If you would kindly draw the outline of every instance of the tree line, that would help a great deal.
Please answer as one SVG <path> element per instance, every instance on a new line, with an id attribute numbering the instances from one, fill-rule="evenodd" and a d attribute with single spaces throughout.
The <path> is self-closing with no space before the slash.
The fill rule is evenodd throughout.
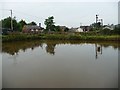
<path id="1" fill-rule="evenodd" d="M 17 21 L 15 18 L 16 17 L 12 18 L 13 31 L 17 31 L 21 32 L 24 25 L 37 25 L 36 22 L 33 21 L 29 23 L 25 23 L 27 22 L 24 20 Z M 2 22 L 2 28 L 5 29 L 3 28 L 7 29 L 11 29 L 11 17 L 8 17 L 0 21 L 1 24 Z"/>
<path id="2" fill-rule="evenodd" d="M 64 28 L 64 32 L 68 32 L 69 30 L 69 28 L 65 27 L 62 28 L 62 27 L 57 25 L 58 26 L 55 25 L 54 18 L 55 17 L 52 16 L 48 17 L 46 20 L 45 18 L 44 24 L 46 25 L 46 29 L 45 27 L 44 32 L 62 32 L 62 29 Z M 104 29 L 105 30 L 101 29 L 104 27 L 100 24 L 102 23 L 94 23 L 90 25 L 92 28 L 91 32 L 92 31 L 99 31 L 100 34 L 120 34 L 120 25 L 115 25 L 115 26 L 114 30 Z M 17 21 L 15 17 L 13 19 L 12 17 L 13 27 L 13 31 L 22 32 L 22 30 L 25 24 L 26 25 L 37 25 L 36 22 L 33 21 L 28 23 L 24 20 Z M 1 24 L 2 22 L 2 26 L 3 30 L 10 29 L 11 29 L 11 17 L 8 17 L 0 21 Z M 4 29 L 5 28 L 7 29 Z"/>

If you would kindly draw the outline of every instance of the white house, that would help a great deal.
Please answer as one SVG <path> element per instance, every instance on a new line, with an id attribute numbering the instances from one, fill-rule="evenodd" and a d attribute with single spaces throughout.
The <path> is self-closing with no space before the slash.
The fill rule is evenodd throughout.
<path id="1" fill-rule="evenodd" d="M 114 28 L 109 26 L 107 26 L 102 29 L 104 30 L 105 29 L 114 30 Z"/>
<path id="2" fill-rule="evenodd" d="M 77 28 L 75 32 L 83 32 L 83 29 L 79 27 L 80 28 Z"/>
<path id="3" fill-rule="evenodd" d="M 80 28 L 72 28 L 71 27 L 70 32 L 83 32 L 83 29 L 79 27 Z"/>

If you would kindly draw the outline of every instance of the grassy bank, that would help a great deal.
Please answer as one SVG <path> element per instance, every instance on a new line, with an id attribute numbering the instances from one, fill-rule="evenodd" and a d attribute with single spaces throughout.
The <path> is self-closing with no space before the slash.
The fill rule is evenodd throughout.
<path id="1" fill-rule="evenodd" d="M 38 40 L 36 39 L 41 40 L 85 40 L 100 41 L 120 41 L 120 35 L 79 35 L 75 34 L 71 35 L 67 34 L 66 35 L 64 34 L 42 34 L 36 35 L 38 34 L 34 35 L 31 35 L 22 34 L 18 35 L 4 35 L 2 36 L 2 40 L 3 42 L 12 41 L 16 41 L 31 40 Z"/>

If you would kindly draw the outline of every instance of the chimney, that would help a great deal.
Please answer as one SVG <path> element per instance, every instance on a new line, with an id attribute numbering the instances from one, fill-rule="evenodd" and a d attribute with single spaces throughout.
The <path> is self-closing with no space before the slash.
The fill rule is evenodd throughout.
<path id="1" fill-rule="evenodd" d="M 39 23 L 39 27 L 41 27 L 41 23 Z"/>

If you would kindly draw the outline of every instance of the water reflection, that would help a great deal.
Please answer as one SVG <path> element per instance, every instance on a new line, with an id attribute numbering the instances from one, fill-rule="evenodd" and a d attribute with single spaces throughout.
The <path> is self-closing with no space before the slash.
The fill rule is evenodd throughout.
<path id="1" fill-rule="evenodd" d="M 95 44 L 96 57 L 97 60 L 98 56 L 98 55 L 102 55 L 102 45 Z"/>
<path id="2" fill-rule="evenodd" d="M 47 44 L 46 45 L 45 49 L 48 54 L 55 55 L 55 51 L 56 45 L 61 44 L 71 44 L 72 46 L 72 44 L 76 45 L 74 44 L 78 45 L 77 44 L 81 45 L 86 43 L 95 44 L 95 50 L 96 54 L 95 57 L 97 60 L 98 56 L 98 55 L 102 54 L 102 47 L 106 48 L 110 46 L 111 46 L 115 49 L 118 49 L 116 48 L 120 47 L 118 43 L 114 42 L 87 42 L 81 41 L 83 42 L 79 41 L 51 41 L 53 40 L 49 41 L 42 41 L 38 40 L 40 41 L 36 40 L 38 41 L 27 41 L 13 42 L 3 43 L 2 46 L 2 52 L 7 53 L 11 55 L 15 55 L 16 53 L 18 56 L 18 52 L 21 50 L 25 52 L 27 49 L 31 48 L 31 50 L 33 50 L 38 47 L 40 46 L 43 50 L 43 44 Z"/>
<path id="3" fill-rule="evenodd" d="M 44 41 L 38 40 L 40 41 L 29 41 L 15 42 L 3 43 L 3 63 L 2 61 L 3 67 L 3 88 L 117 88 L 118 86 L 118 56 L 117 51 L 120 46 L 115 42 L 90 42 L 70 41 Z"/>
<path id="4" fill-rule="evenodd" d="M 46 52 L 52 55 L 56 54 L 55 53 L 55 48 L 56 44 L 50 43 L 46 43 L 47 47 L 46 45 Z"/>

